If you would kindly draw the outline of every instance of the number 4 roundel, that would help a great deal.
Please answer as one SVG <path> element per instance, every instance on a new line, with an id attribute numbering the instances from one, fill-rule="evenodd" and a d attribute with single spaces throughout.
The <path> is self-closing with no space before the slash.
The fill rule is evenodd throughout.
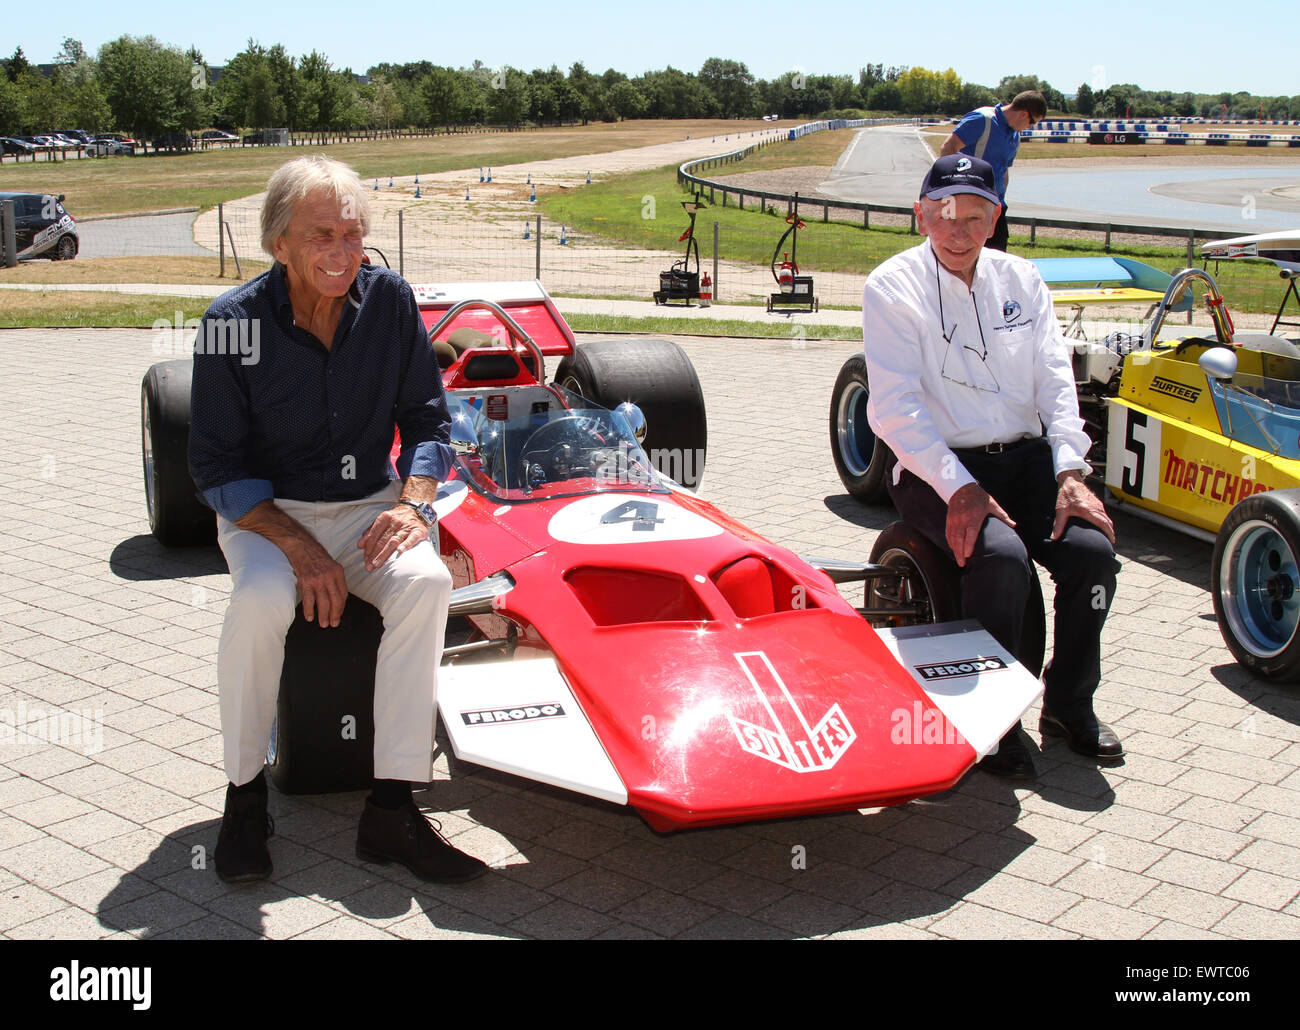
<path id="1" fill-rule="evenodd" d="M 599 545 L 664 542 L 703 538 L 722 534 L 720 526 L 666 498 L 611 493 L 583 498 L 567 505 L 555 514 L 548 523 L 548 531 L 553 538 L 567 543 Z"/>

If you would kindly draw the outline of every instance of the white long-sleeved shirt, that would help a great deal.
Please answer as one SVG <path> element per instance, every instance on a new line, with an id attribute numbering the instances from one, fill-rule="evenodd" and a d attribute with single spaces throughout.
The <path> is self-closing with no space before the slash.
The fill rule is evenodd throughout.
<path id="1" fill-rule="evenodd" d="M 1052 447 L 1055 471 L 1091 470 L 1085 459 L 1090 443 L 1079 414 L 1069 348 L 1060 332 L 1047 287 L 1030 261 L 989 249 L 981 251 L 970 288 L 942 267 L 928 241 L 880 264 L 869 277 L 864 290 L 863 335 L 869 382 L 868 419 L 873 431 L 891 447 L 901 466 L 927 482 L 946 503 L 960 487 L 975 481 L 952 451 L 1046 434 Z"/>

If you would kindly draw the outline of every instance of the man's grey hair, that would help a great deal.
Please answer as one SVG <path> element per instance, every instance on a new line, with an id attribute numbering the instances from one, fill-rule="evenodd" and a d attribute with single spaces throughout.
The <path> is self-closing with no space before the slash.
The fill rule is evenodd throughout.
<path id="1" fill-rule="evenodd" d="M 355 170 L 344 164 L 321 154 L 292 160 L 278 168 L 268 183 L 267 194 L 261 212 L 261 243 L 264 250 L 273 255 L 273 246 L 287 231 L 296 203 L 314 191 L 323 190 L 330 193 L 342 203 L 351 202 L 364 236 L 368 234 L 370 225 L 367 195 Z"/>

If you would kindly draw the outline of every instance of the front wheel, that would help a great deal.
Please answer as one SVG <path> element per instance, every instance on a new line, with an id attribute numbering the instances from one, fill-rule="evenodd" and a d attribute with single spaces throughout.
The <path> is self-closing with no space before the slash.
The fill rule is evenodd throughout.
<path id="1" fill-rule="evenodd" d="M 829 425 L 832 452 L 837 472 L 846 490 L 857 499 L 868 504 L 888 504 L 887 475 L 894 462 L 894 455 L 887 445 L 878 439 L 868 424 L 867 411 L 869 388 L 865 358 L 863 354 L 855 354 L 846 361 L 839 372 L 831 399 Z"/>
<path id="2" fill-rule="evenodd" d="M 1300 551 L 1300 490 L 1261 492 L 1238 503 L 1224 520 L 1215 543 L 1211 572 L 1214 612 L 1226 644 L 1239 664 L 1261 677 L 1283 680 L 1300 680 L 1300 567 L 1296 564 Z"/>
<path id="3" fill-rule="evenodd" d="M 869 600 L 873 606 L 898 606 L 901 616 L 887 620 L 890 626 L 904 626 L 961 619 L 961 571 L 951 557 L 918 531 L 900 521 L 889 525 L 878 536 L 871 552 L 870 562 L 899 570 L 903 573 L 898 590 L 877 586 Z M 1018 660 L 1035 678 L 1041 674 L 1044 662 L 1046 634 L 1044 600 L 1038 575 L 1031 562 L 1029 591 L 1025 604 Z"/>

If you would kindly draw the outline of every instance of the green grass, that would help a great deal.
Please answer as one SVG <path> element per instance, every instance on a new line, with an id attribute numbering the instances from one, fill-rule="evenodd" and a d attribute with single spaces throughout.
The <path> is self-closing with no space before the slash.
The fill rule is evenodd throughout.
<path id="1" fill-rule="evenodd" d="M 679 204 L 690 197 L 675 182 L 675 165 L 659 169 L 620 176 L 560 195 L 538 198 L 547 219 L 629 248 L 681 251 L 686 246 L 678 241 L 689 220 Z M 864 231 L 851 226 L 810 221 L 806 212 L 807 229 L 799 231 L 798 263 L 811 269 L 864 274 L 884 259 L 918 242 L 905 228 Z M 746 210 L 723 205 L 719 202 L 699 211 L 695 231 L 702 257 L 712 254 L 712 222 L 718 221 L 724 259 L 766 266 L 786 225 L 783 205 L 778 214 L 761 214 L 747 202 Z M 725 166 L 728 172 L 745 168 L 741 164 Z"/>
<path id="2" fill-rule="evenodd" d="M 681 252 L 685 245 L 677 240 L 689 221 L 679 204 L 689 196 L 676 182 L 676 167 L 668 167 L 620 176 L 571 191 L 538 199 L 547 217 L 579 232 L 598 236 L 607 242 L 631 248 Z M 798 263 L 805 272 L 841 272 L 865 276 L 881 261 L 920 242 L 906 227 L 861 229 L 860 225 L 821 223 L 819 206 L 803 213 L 807 228 L 798 235 Z M 700 210 L 695 226 L 703 264 L 712 258 L 713 222 L 719 223 L 721 259 L 766 266 L 785 227 L 784 204 L 776 214 L 762 213 L 748 204 L 744 211 L 719 203 Z M 1282 288 L 1274 265 L 1260 261 L 1234 261 L 1211 268 L 1233 310 L 1273 314 L 1280 300 Z M 1027 236 L 1012 235 L 1009 249 L 1026 257 L 1106 256 L 1103 240 L 1050 239 L 1039 232 L 1036 245 L 1031 247 Z M 1186 266 L 1186 245 L 1178 246 L 1112 246 L 1109 254 L 1137 259 L 1170 273 Z M 761 152 L 768 160 L 789 144 L 780 144 Z M 745 162 L 726 166 L 728 173 L 745 169 Z"/>
<path id="3" fill-rule="evenodd" d="M 177 310 L 183 313 L 183 321 L 202 316 L 211 302 L 205 299 L 150 295 L 126 295 L 85 291 L 24 291 L 2 290 L 0 294 L 0 323 L 9 328 L 148 328 L 161 318 L 173 323 Z"/>

